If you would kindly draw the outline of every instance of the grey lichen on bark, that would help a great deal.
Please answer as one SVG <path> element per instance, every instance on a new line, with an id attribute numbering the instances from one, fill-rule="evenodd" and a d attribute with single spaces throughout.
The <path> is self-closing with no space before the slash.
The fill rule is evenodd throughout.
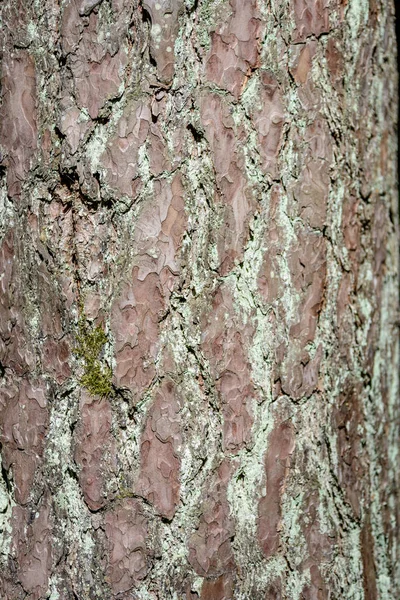
<path id="1" fill-rule="evenodd" d="M 5 600 L 74 599 L 111 600 L 280 600 L 396 600 L 400 597 L 399 522 L 399 343 L 397 137 L 397 77 L 393 3 L 380 0 L 64 0 L 3 0 L 0 129 L 0 434 L 2 465 L 0 481 L 0 597 Z"/>

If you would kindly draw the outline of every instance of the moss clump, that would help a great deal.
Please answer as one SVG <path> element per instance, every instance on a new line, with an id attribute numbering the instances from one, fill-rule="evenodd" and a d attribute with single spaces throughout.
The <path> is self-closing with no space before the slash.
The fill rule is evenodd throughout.
<path id="1" fill-rule="evenodd" d="M 80 384 L 86 388 L 91 395 L 96 396 L 107 397 L 111 394 L 112 388 L 112 370 L 106 363 L 105 365 L 100 356 L 102 350 L 107 341 L 107 337 L 103 329 L 100 325 L 90 328 L 87 324 L 84 315 L 81 313 L 78 324 L 77 345 L 75 352 L 76 356 L 83 360 L 83 364 L 84 372 L 80 379 Z"/>
<path id="2" fill-rule="evenodd" d="M 120 499 L 131 498 L 135 496 L 135 494 L 130 489 L 123 487 L 122 486 L 119 490 L 119 491 L 116 496 L 116 499 Z"/>

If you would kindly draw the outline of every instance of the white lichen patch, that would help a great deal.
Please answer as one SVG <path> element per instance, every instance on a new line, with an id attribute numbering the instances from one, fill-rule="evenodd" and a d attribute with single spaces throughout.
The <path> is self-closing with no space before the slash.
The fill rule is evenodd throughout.
<path id="1" fill-rule="evenodd" d="M 7 489 L 6 484 L 2 477 L 0 477 L 0 564 L 7 564 L 9 553 L 10 553 L 12 537 L 11 536 L 12 531 L 11 518 L 13 506 L 15 506 L 12 495 Z"/>

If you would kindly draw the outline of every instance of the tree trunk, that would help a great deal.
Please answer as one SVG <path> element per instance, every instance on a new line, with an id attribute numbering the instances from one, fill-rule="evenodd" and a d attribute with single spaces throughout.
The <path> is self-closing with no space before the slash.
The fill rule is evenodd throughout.
<path id="1" fill-rule="evenodd" d="M 0 428 L 2 467 L 0 490 L 0 596 L 2 600 L 276 600 L 397 600 L 400 596 L 398 252 L 399 243 L 396 162 L 397 79 L 393 3 L 385 0 L 145 0 L 2 0 L 0 363 L 1 367 Z"/>

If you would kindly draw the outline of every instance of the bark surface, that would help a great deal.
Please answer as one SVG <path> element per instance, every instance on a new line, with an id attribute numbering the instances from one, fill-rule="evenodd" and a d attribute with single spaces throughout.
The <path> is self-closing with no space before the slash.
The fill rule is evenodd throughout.
<path id="1" fill-rule="evenodd" d="M 0 178 L 0 434 L 2 461 L 0 484 L 0 599 L 5 600 L 376 600 L 397 600 L 400 596 L 399 399 L 398 199 L 396 177 L 397 79 L 393 3 L 387 0 L 131 0 L 3 0 L 1 37 Z"/>

